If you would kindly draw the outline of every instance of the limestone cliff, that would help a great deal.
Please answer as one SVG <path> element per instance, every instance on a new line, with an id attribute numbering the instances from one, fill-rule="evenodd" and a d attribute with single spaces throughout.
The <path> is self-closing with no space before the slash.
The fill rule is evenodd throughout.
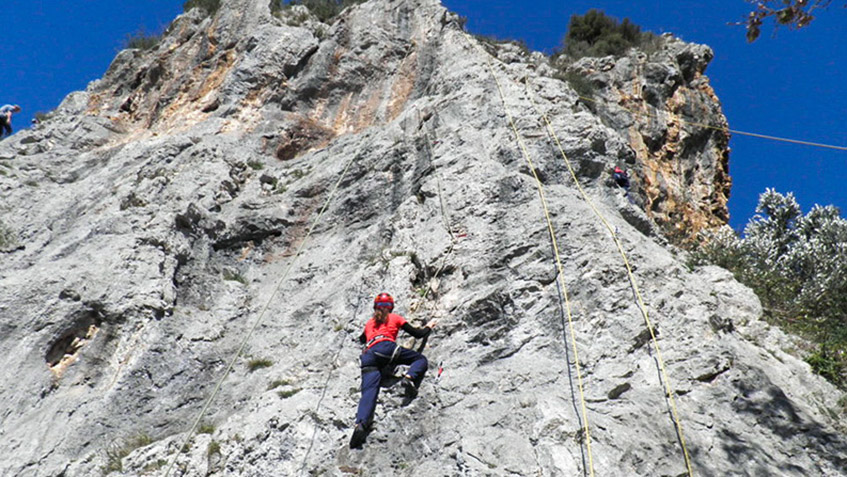
<path id="1" fill-rule="evenodd" d="M 728 204 L 731 182 L 728 172 L 729 142 L 728 124 L 720 108 L 720 104 L 704 72 L 714 53 L 707 46 L 687 44 L 667 34 L 655 40 L 660 46 L 649 54 L 635 50 L 625 58 L 586 58 L 570 66 L 568 70 L 586 77 L 597 90 L 596 97 L 588 103 L 608 125 L 628 138 L 632 153 L 622 159 L 632 167 L 634 191 L 647 214 L 673 242 L 683 244 L 696 242 L 701 232 L 715 229 L 729 221 Z"/>
<path id="2" fill-rule="evenodd" d="M 725 121 L 703 74 L 709 49 L 671 40 L 650 58 L 585 59 L 573 64 L 598 85 L 598 105 L 590 109 L 567 83 L 555 78 L 547 58 L 507 45 L 480 45 L 437 0 L 374 0 L 349 8 L 328 26 L 300 10 L 275 18 L 265 0 L 225 0 L 214 17 L 192 11 L 177 18 L 154 50 L 120 52 L 104 78 L 69 96 L 44 124 L 0 142 L 2 262 L 0 266 L 0 476 L 164 475 L 169 461 L 177 462 L 172 475 L 258 476 L 281 475 L 590 475 L 582 417 L 588 420 L 595 475 L 631 476 L 686 475 L 685 461 L 648 333 L 611 235 L 577 191 L 527 94 L 527 86 L 551 121 L 589 196 L 621 238 L 657 333 L 695 475 L 844 475 L 847 442 L 837 428 L 843 396 L 792 354 L 793 342 L 761 321 L 758 299 L 720 268 L 688 269 L 684 252 L 668 244 L 725 221 L 728 189 L 726 134 L 676 120 L 684 114 Z M 428 375 L 418 398 L 405 408 L 398 389 L 383 389 L 374 429 L 363 451 L 346 448 L 358 396 L 358 336 L 375 293 L 393 293 L 399 313 L 419 324 L 433 317 L 441 320 L 425 351 L 432 364 L 443 362 L 443 376 Z M 508 109 L 539 172 L 560 246 L 583 377 L 587 413 L 583 416 L 548 232 L 533 178 L 505 116 Z M 607 183 L 609 169 L 623 162 L 633 169 L 635 204 Z M 222 385 L 187 448 L 180 445 L 218 382 Z M 219 381 L 246 337 L 246 347 L 225 380 Z M 637 108 L 655 108 L 659 116 L 635 115 Z M 488 59 L 506 97 L 501 102 Z"/>

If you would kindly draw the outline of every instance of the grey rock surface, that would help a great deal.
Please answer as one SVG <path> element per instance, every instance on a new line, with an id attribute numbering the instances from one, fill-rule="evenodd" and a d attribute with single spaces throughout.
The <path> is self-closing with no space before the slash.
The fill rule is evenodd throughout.
<path id="1" fill-rule="evenodd" d="M 589 195 L 622 240 L 656 331 L 695 475 L 845 476 L 847 444 L 838 423 L 844 396 L 797 358 L 797 343 L 763 322 L 757 297 L 719 267 L 687 268 L 685 253 L 671 245 L 675 217 L 696 217 L 682 225 L 720 223 L 721 208 L 681 199 L 685 191 L 724 187 L 726 153 L 712 132 L 700 145 L 671 155 L 637 150 L 632 140 L 651 133 L 609 100 L 590 111 L 568 84 L 553 77 L 545 58 L 510 46 L 480 46 L 436 0 L 375 0 L 349 8 L 330 26 L 311 18 L 295 27 L 271 15 L 267 1 L 225 0 L 217 16 L 206 18 L 196 9 L 177 18 L 155 50 L 120 52 L 104 78 L 69 96 L 49 120 L 0 143 L 3 236 L 15 238 L 2 250 L 0 272 L 0 476 L 163 475 L 174 460 L 176 476 L 365 475 L 502 476 L 513 475 L 589 475 L 570 331 L 564 319 L 555 263 L 535 183 L 505 116 L 508 107 L 542 179 L 562 257 L 581 368 L 595 474 L 615 476 L 685 476 L 683 453 L 665 394 L 655 351 L 612 236 L 581 197 L 531 104 L 526 84 L 551 120 Z M 346 448 L 359 395 L 358 337 L 375 293 L 393 293 L 399 312 L 419 325 L 435 317 L 441 320 L 425 351 L 432 367 L 417 399 L 403 407 L 400 388 L 382 390 L 374 430 L 362 451 Z M 708 48 L 670 40 L 654 60 L 636 74 L 646 102 L 661 105 L 680 88 L 702 83 Z M 636 184 L 637 204 L 664 203 L 644 211 L 607 183 L 608 170 L 621 162 L 670 178 L 663 191 Z M 573 69 L 603 63 L 608 85 L 632 80 L 631 58 L 577 61 Z M 180 446 L 246 336 L 246 345 L 186 449 Z M 487 64 L 489 52 L 505 95 L 505 109 Z M 701 104 L 722 118 L 718 104 Z"/>

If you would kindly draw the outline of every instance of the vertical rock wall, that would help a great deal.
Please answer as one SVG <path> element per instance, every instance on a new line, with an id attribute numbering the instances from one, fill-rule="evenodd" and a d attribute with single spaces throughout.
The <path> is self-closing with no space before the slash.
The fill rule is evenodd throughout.
<path id="1" fill-rule="evenodd" d="M 568 71 L 585 77 L 596 89 L 596 95 L 583 101 L 613 129 L 626 132 L 634 155 L 621 158 L 619 162 L 631 169 L 634 188 L 640 205 L 671 241 L 681 244 L 695 244 L 701 232 L 714 229 L 728 222 L 729 215 L 727 206 L 731 185 L 729 174 L 728 124 L 720 108 L 720 103 L 704 72 L 714 55 L 709 47 L 685 43 L 668 35 L 663 35 L 649 53 L 633 50 L 624 58 L 586 58 L 570 66 Z"/>
<path id="2" fill-rule="evenodd" d="M 295 9 L 282 19 L 272 17 L 266 1 L 225 0 L 214 18 L 192 11 L 177 18 L 155 50 L 121 52 L 103 79 L 68 97 L 48 122 L 0 142 L 1 220 L 18 245 L 3 248 L 0 275 L 0 474 L 25 476 L 164 475 L 168 462 L 176 461 L 175 475 L 587 475 L 588 458 L 581 418 L 589 421 L 596 475 L 682 475 L 686 468 L 647 329 L 613 240 L 574 186 L 526 91 L 549 117 L 592 200 L 621 238 L 657 333 L 696 475 L 840 475 L 847 446 L 837 427 L 840 394 L 791 354 L 796 344 L 760 321 L 758 299 L 719 268 L 691 269 L 657 229 L 682 242 L 725 219 L 726 175 L 725 135 L 673 119 L 704 111 L 721 116 L 702 75 L 708 49 L 672 41 L 651 61 L 586 59 L 572 67 L 590 68 L 604 99 L 593 113 L 542 57 L 509 45 L 482 45 L 459 29 L 459 19 L 433 0 L 375 0 L 349 8 L 330 26 Z M 418 325 L 434 317 L 442 321 L 425 351 L 432 365 L 444 363 L 442 379 L 427 376 L 418 398 L 406 407 L 397 388 L 382 390 L 374 429 L 363 452 L 346 449 L 359 392 L 358 337 L 374 293 L 392 292 L 402 313 Z M 572 304 L 573 336 L 566 323 L 547 227 L 532 177 L 505 116 L 511 113 L 544 186 L 564 265 L 564 281 Z M 607 183 L 609 170 L 623 160 L 635 172 L 634 205 Z M 186 449 L 179 446 L 250 331 L 254 331 Z M 571 340 L 580 352 L 587 414 L 582 416 Z M 645 119 L 621 108 L 660 108 L 659 119 Z M 489 61 L 506 97 L 501 102 Z"/>

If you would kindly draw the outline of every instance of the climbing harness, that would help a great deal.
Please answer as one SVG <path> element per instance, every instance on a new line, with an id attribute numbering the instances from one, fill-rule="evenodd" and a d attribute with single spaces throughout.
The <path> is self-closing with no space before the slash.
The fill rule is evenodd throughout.
<path id="1" fill-rule="evenodd" d="M 365 348 L 368 348 L 373 344 L 379 340 L 383 340 L 389 336 L 380 334 L 373 337 L 365 344 Z"/>
<path id="2" fill-rule="evenodd" d="M 388 359 L 386 366 L 391 365 L 394 361 L 399 353 L 401 347 L 395 343 L 395 347 L 391 354 L 386 354 L 373 351 L 375 355 L 384 359 Z"/>

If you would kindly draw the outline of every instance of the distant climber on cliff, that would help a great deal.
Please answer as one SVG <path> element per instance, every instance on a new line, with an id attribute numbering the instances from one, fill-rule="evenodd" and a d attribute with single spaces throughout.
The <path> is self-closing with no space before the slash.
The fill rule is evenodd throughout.
<path id="1" fill-rule="evenodd" d="M 619 187 L 624 188 L 627 192 L 630 187 L 630 183 L 628 175 L 626 171 L 616 166 L 613 173 L 613 178 L 615 182 Z"/>
<path id="2" fill-rule="evenodd" d="M 11 119 L 13 113 L 17 113 L 21 111 L 21 107 L 18 105 L 13 105 L 7 104 L 0 107 L 0 137 L 1 139 L 4 135 L 8 136 L 12 135 Z"/>
<path id="3" fill-rule="evenodd" d="M 422 328 L 413 327 L 400 315 L 392 313 L 394 306 L 394 299 L 388 293 L 381 293 L 374 299 L 374 313 L 371 319 L 367 322 L 359 340 L 365 347 L 360 358 L 362 375 L 361 398 L 358 407 L 354 430 L 350 443 L 350 448 L 361 448 L 366 438 L 373 419 L 383 371 L 392 370 L 394 366 L 400 364 L 409 365 L 409 369 L 401 381 L 408 399 L 414 399 L 428 367 L 428 361 L 421 353 L 396 345 L 396 338 L 400 329 L 416 338 L 426 338 L 438 322 L 433 319 Z"/>

